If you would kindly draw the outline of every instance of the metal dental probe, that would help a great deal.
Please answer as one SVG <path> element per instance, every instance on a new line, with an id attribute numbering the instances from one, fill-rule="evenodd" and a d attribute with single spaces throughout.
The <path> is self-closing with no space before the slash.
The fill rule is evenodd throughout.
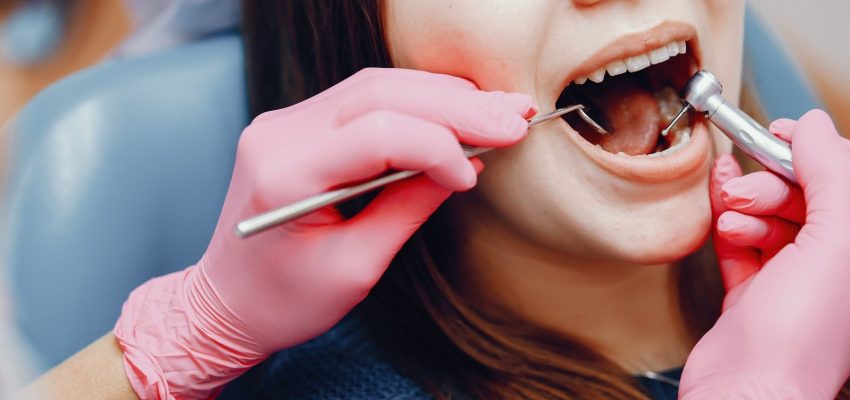
<path id="1" fill-rule="evenodd" d="M 269 228 L 282 224 L 320 209 L 349 199 L 392 183 L 418 175 L 421 171 L 406 170 L 396 172 L 370 181 L 352 186 L 330 191 L 310 197 L 306 199 L 247 219 L 238 223 L 236 227 L 236 235 L 245 238 Z M 574 112 L 597 132 L 601 134 L 610 134 L 602 126 L 591 118 L 586 112 L 586 107 L 581 104 L 575 104 L 529 119 L 529 128 L 546 121 Z M 463 149 L 465 157 L 470 158 L 489 152 L 492 148 L 466 146 L 464 144 Z"/>
<path id="2" fill-rule="evenodd" d="M 791 148 L 786 142 L 778 138 L 738 108 L 728 103 L 722 96 L 722 85 L 714 75 L 706 71 L 700 71 L 689 80 L 681 94 L 685 102 L 685 106 L 669 125 L 662 131 L 662 135 L 666 135 L 675 124 L 691 109 L 705 114 L 708 120 L 720 129 L 737 146 L 745 153 L 770 170 L 782 176 L 796 184 L 797 180 L 793 168 Z"/>

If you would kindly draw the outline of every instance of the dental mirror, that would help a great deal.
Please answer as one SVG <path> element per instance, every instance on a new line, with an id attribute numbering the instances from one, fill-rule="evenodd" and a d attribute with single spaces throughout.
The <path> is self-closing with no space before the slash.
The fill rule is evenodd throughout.
<path id="1" fill-rule="evenodd" d="M 593 102 L 589 97 L 580 91 L 577 90 L 570 93 L 569 97 L 573 104 L 583 104 L 585 107 L 577 111 L 578 116 L 597 133 L 603 135 L 610 135 L 614 134 L 614 129 L 610 121 L 600 107 Z"/>

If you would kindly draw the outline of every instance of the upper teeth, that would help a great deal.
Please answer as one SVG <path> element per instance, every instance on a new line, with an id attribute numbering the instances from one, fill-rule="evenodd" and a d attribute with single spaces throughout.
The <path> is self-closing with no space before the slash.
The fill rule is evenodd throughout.
<path id="1" fill-rule="evenodd" d="M 573 81 L 580 86 L 590 80 L 597 83 L 601 83 L 605 79 L 606 73 L 611 76 L 615 76 L 620 75 L 628 71 L 633 73 L 643 70 L 651 65 L 660 64 L 677 55 L 686 53 L 687 49 L 686 42 L 682 41 L 674 41 L 665 46 L 655 49 L 644 54 L 639 55 L 620 60 L 613 61 L 606 66 L 595 71 L 588 76 L 582 76 Z"/>

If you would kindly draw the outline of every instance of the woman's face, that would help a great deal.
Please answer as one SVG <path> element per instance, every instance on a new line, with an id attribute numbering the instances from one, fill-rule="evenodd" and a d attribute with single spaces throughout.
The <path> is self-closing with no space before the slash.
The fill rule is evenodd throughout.
<path id="1" fill-rule="evenodd" d="M 708 231 L 710 217 L 707 188 L 708 170 L 717 151 L 729 151 L 731 145 L 699 118 L 691 121 L 691 139 L 674 153 L 651 157 L 647 155 L 670 146 L 657 136 L 664 119 L 659 108 L 670 105 L 655 99 L 667 86 L 678 92 L 689 75 L 702 68 L 711 71 L 724 83 L 726 97 L 736 101 L 740 86 L 744 0 L 428 0 L 387 0 L 385 23 L 391 55 L 396 66 L 459 76 L 475 82 L 482 89 L 525 93 L 533 96 L 543 113 L 579 99 L 607 115 L 617 132 L 611 139 L 591 133 L 579 133 L 581 124 L 558 119 L 535 127 L 520 144 L 484 156 L 486 169 L 471 197 L 487 207 L 477 207 L 476 213 L 486 213 L 520 235 L 547 248 L 584 258 L 633 263 L 660 263 L 678 260 L 699 247 Z M 610 77 L 623 69 L 639 70 L 647 62 L 642 54 L 651 55 L 657 64 L 637 72 Z M 675 55 L 680 41 L 686 41 L 687 53 L 664 60 L 663 48 Z M 587 77 L 598 81 L 604 68 L 608 68 L 603 83 L 575 84 Z M 685 131 L 679 129 L 674 136 L 684 137 Z M 566 90 L 573 98 L 561 97 Z"/>

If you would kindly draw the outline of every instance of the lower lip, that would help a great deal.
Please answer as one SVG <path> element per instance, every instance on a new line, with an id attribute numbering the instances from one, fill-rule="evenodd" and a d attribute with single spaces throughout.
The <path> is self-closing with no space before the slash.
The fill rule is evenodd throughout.
<path id="1" fill-rule="evenodd" d="M 557 119 L 561 129 L 579 149 L 583 151 L 586 156 L 608 172 L 623 179 L 644 183 L 658 183 L 676 180 L 704 170 L 708 167 L 710 146 L 709 145 L 707 122 L 702 118 L 693 123 L 691 139 L 685 146 L 672 154 L 658 157 L 638 156 L 621 156 L 610 153 L 589 143 L 584 139 L 562 119 Z"/>

